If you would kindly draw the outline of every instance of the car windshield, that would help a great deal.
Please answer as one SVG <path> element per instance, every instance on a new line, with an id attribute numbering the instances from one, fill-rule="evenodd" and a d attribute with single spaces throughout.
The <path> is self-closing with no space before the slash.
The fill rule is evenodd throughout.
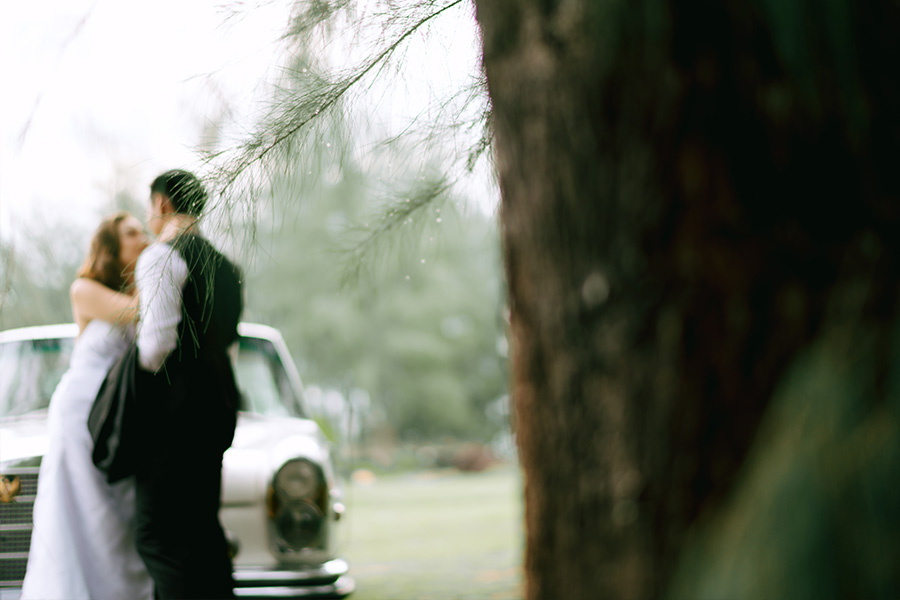
<path id="1" fill-rule="evenodd" d="M 51 339 L 19 340 L 0 343 L 0 416 L 15 416 L 47 408 L 53 393 L 68 366 L 74 343 L 73 338 L 55 338 Z M 272 416 L 302 416 L 300 401 L 275 347 L 269 340 L 251 337 L 241 337 L 233 354 L 236 378 L 242 395 L 242 411 Z"/>

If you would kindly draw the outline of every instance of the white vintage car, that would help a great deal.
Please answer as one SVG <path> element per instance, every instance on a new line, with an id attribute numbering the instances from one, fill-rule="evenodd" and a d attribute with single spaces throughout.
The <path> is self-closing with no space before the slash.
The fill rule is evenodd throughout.
<path id="1" fill-rule="evenodd" d="M 286 346 L 278 332 L 270 327 L 242 322 L 234 360 L 243 403 L 233 444 L 224 457 L 220 516 L 227 533 L 234 558 L 235 594 L 240 598 L 344 598 L 355 589 L 346 562 L 336 555 L 337 527 L 345 510 L 329 450 L 329 443 L 305 410 L 300 379 Z M 47 447 L 47 408 L 53 392 L 68 364 L 77 328 L 72 324 L 17 329 L 0 332 L 0 535 L 0 599 L 17 598 L 24 574 L 31 538 L 32 506 L 38 483 L 38 467 Z"/>

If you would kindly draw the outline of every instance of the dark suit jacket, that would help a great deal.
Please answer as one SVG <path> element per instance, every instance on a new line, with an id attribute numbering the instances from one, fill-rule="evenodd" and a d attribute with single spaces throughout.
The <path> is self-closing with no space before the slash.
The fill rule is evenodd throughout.
<path id="1" fill-rule="evenodd" d="M 239 269 L 202 237 L 195 235 L 182 235 L 173 244 L 188 266 L 188 277 L 183 289 L 181 322 L 178 327 L 178 343 L 156 375 L 139 369 L 137 376 L 137 393 L 146 434 L 152 441 L 144 455 L 151 463 L 177 461 L 187 453 L 220 454 L 230 446 L 234 433 L 239 397 L 228 352 L 228 347 L 238 339 L 237 328 L 243 305 L 241 275 Z"/>
<path id="2" fill-rule="evenodd" d="M 172 244 L 188 265 L 188 277 L 183 289 L 181 321 L 178 326 L 178 343 L 157 374 L 139 368 L 137 347 L 133 347 L 113 366 L 98 394 L 88 424 L 95 442 L 93 460 L 111 483 L 133 474 L 138 470 L 188 462 L 194 457 L 219 456 L 230 446 L 234 434 L 239 397 L 227 348 L 238 338 L 237 327 L 243 305 L 240 270 L 204 239 L 196 235 L 183 235 Z"/>

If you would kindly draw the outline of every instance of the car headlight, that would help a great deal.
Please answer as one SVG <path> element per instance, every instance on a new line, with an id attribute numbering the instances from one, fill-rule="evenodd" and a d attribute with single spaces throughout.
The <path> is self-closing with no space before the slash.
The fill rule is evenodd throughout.
<path id="1" fill-rule="evenodd" d="M 323 520 L 322 512 L 314 505 L 306 501 L 298 500 L 282 506 L 275 516 L 275 525 L 282 540 L 290 547 L 294 549 L 304 548 L 315 541 L 321 529 Z"/>
<path id="2" fill-rule="evenodd" d="M 326 512 L 326 489 L 324 475 L 316 464 L 306 458 L 290 459 L 282 465 L 273 478 L 267 497 L 268 514 L 277 535 L 277 545 L 282 551 L 299 550 L 313 544 L 319 536 L 322 529 Z"/>
<path id="3" fill-rule="evenodd" d="M 310 498 L 318 493 L 321 480 L 319 469 L 309 461 L 305 459 L 295 459 L 287 462 L 280 468 L 274 479 L 275 490 L 290 499 Z"/>

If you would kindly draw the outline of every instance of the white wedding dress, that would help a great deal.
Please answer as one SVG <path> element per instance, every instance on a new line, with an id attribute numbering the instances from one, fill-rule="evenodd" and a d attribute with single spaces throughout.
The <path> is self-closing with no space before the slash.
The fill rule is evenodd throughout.
<path id="1" fill-rule="evenodd" d="M 34 527 L 21 600 L 139 600 L 152 598 L 152 582 L 135 548 L 134 529 L 134 483 L 132 477 L 110 486 L 91 461 L 92 443 L 87 426 L 88 415 L 97 392 L 108 370 L 133 341 L 133 333 L 103 321 L 93 320 L 85 328 L 76 342 L 68 371 L 64 374 L 51 400 L 48 413 L 49 449 L 41 464 L 33 515 Z"/>

